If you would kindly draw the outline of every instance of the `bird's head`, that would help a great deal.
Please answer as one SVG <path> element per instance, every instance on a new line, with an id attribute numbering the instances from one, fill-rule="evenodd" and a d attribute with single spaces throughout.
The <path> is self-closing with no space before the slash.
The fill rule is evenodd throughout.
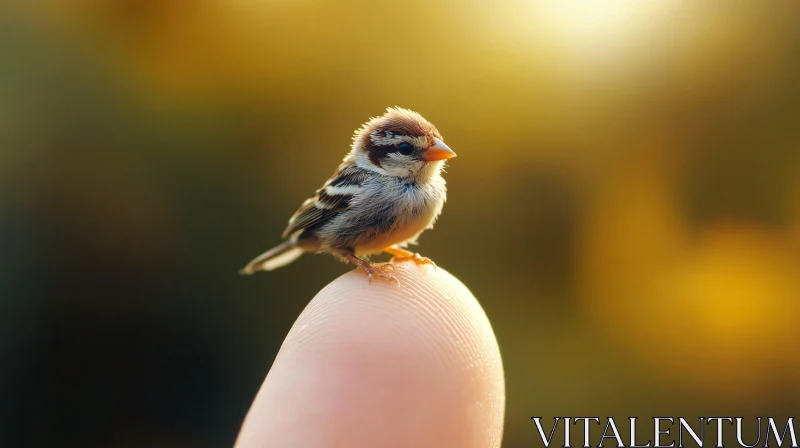
<path id="1" fill-rule="evenodd" d="M 393 176 L 410 181 L 424 182 L 439 174 L 445 160 L 456 156 L 455 152 L 446 145 L 437 129 L 419 114 L 410 110 L 399 108 L 388 108 L 384 115 L 373 118 L 356 131 L 351 153 L 359 167 L 381 174 Z"/>

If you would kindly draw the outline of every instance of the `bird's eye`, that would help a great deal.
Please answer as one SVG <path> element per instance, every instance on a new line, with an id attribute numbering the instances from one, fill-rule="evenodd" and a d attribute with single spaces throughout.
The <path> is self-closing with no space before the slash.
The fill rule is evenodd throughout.
<path id="1" fill-rule="evenodd" d="M 410 143 L 406 142 L 402 142 L 397 146 L 398 150 L 399 153 L 405 156 L 408 156 L 414 153 L 414 148 Z"/>

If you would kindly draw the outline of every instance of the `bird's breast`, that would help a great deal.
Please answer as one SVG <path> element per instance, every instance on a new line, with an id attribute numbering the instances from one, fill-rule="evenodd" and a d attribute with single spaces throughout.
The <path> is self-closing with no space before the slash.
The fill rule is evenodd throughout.
<path id="1" fill-rule="evenodd" d="M 370 229 L 365 231 L 354 245 L 357 254 L 365 255 L 378 253 L 387 247 L 394 245 L 401 245 L 415 240 L 421 232 L 432 226 L 440 213 L 444 203 L 444 186 L 430 185 L 424 187 L 412 184 L 399 184 L 387 195 L 382 195 L 374 199 L 381 202 L 369 219 L 376 223 Z"/>

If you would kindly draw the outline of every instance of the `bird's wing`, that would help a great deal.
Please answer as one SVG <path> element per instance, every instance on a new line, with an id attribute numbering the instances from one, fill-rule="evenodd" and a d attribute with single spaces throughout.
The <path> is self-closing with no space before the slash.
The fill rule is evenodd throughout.
<path id="1" fill-rule="evenodd" d="M 342 212 L 348 209 L 352 198 L 363 190 L 362 184 L 369 178 L 369 173 L 353 164 L 344 163 L 337 170 L 331 178 L 318 190 L 314 196 L 306 200 L 290 219 L 287 227 L 283 234 L 283 239 L 300 230 L 311 228 L 323 224 Z"/>

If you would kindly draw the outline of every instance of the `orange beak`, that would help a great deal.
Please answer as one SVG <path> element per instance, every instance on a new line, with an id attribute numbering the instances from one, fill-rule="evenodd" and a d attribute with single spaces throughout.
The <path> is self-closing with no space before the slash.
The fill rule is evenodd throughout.
<path id="1" fill-rule="evenodd" d="M 444 160 L 456 157 L 456 153 L 445 144 L 444 142 L 437 138 L 434 138 L 434 144 L 428 148 L 422 156 L 422 160 L 427 161 L 437 161 Z"/>

